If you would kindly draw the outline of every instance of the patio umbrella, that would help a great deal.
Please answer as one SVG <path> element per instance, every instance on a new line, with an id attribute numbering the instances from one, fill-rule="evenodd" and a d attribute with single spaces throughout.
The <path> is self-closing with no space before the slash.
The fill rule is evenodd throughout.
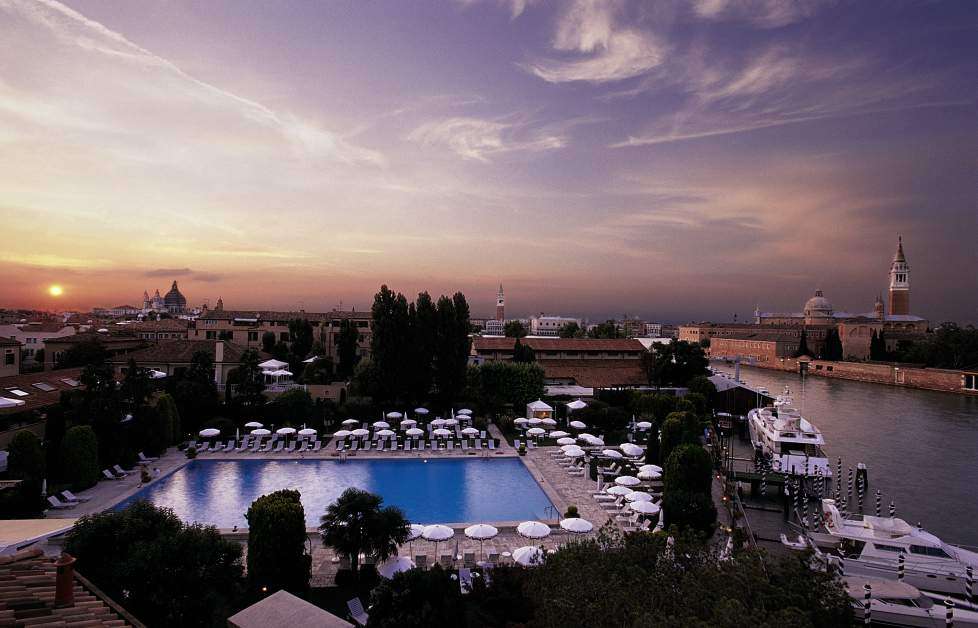
<path id="1" fill-rule="evenodd" d="M 601 446 L 605 444 L 602 438 L 591 435 L 587 435 L 584 439 L 589 445 L 594 446 Z"/>
<path id="2" fill-rule="evenodd" d="M 530 420 L 524 417 L 522 417 L 514 419 L 514 424 L 517 425 L 524 425 L 528 423 L 529 421 Z"/>
<path id="3" fill-rule="evenodd" d="M 214 437 L 220 435 L 220 430 L 213 428 L 207 428 L 200 431 L 199 435 L 203 437 Z"/>
<path id="4" fill-rule="evenodd" d="M 387 437 L 394 436 L 395 432 L 393 430 L 387 429 L 383 429 L 378 431 L 374 434 L 377 436 L 383 437 Z"/>
<path id="5" fill-rule="evenodd" d="M 648 501 L 640 501 L 634 502 L 628 505 L 631 510 L 638 513 L 651 515 L 659 513 L 661 509 L 659 505 Z"/>
<path id="6" fill-rule="evenodd" d="M 438 542 L 447 540 L 454 536 L 454 530 L 445 525 L 437 524 L 425 526 L 422 532 L 422 537 L 427 540 L 435 542 L 435 556 L 437 561 L 437 546 Z"/>
<path id="7" fill-rule="evenodd" d="M 493 538 L 498 535 L 498 529 L 493 526 L 486 524 L 477 524 L 468 527 L 463 531 L 466 537 L 480 541 L 480 559 L 483 559 L 483 544 L 485 540 Z"/>
<path id="8" fill-rule="evenodd" d="M 261 423 L 256 421 L 252 421 L 244 424 L 244 427 L 249 428 L 261 428 L 265 426 Z"/>
<path id="9" fill-rule="evenodd" d="M 148 371 L 149 378 L 154 379 L 161 379 L 167 377 L 167 373 L 159 370 L 152 369 Z"/>
<path id="10" fill-rule="evenodd" d="M 616 496 L 621 496 L 626 495 L 634 491 L 624 486 L 614 485 L 609 487 L 604 491 L 608 494 Z"/>
<path id="11" fill-rule="evenodd" d="M 472 410 L 470 409 L 464 408 L 457 411 L 456 414 L 466 415 L 470 415 L 472 414 Z"/>
<path id="12" fill-rule="evenodd" d="M 637 475 L 640 480 L 653 481 L 662 479 L 662 473 L 656 471 L 650 470 L 640 470 Z"/>
<path id="13" fill-rule="evenodd" d="M 576 458 L 581 457 L 586 455 L 586 452 L 582 449 L 578 448 L 576 449 L 572 449 L 564 450 L 564 456 L 571 458 Z"/>
<path id="14" fill-rule="evenodd" d="M 576 443 L 576 439 L 567 437 L 562 437 L 557 439 L 557 445 L 572 445 Z"/>
<path id="15" fill-rule="evenodd" d="M 582 429 L 586 429 L 587 427 L 583 422 L 575 420 L 576 421 L 570 421 L 568 425 L 572 428 L 582 430 Z"/>
<path id="16" fill-rule="evenodd" d="M 618 447 L 628 456 L 633 457 L 642 455 L 644 451 L 641 447 L 633 443 L 623 443 Z"/>
<path id="17" fill-rule="evenodd" d="M 542 423 L 542 419 L 534 417 L 528 419 L 528 424 L 534 426 L 539 425 Z"/>
<path id="18" fill-rule="evenodd" d="M 475 428 L 469 427 L 462 429 L 462 433 L 469 436 L 475 436 L 479 434 L 479 430 Z"/>
<path id="19" fill-rule="evenodd" d="M 567 437 L 569 437 L 569 435 L 566 431 L 554 430 L 549 433 L 549 437 L 557 439 Z"/>
<path id="20" fill-rule="evenodd" d="M 407 557 L 393 557 L 380 564 L 376 567 L 378 574 L 384 578 L 391 579 L 397 573 L 409 570 L 416 566 L 411 559 Z"/>
<path id="21" fill-rule="evenodd" d="M 283 435 L 285 436 L 295 434 L 296 432 L 295 428 L 287 427 L 283 427 L 276 430 L 276 434 Z"/>
<path id="22" fill-rule="evenodd" d="M 421 436 L 425 433 L 423 430 L 416 428 L 410 428 L 405 431 L 406 435 L 413 437 Z"/>
<path id="23" fill-rule="evenodd" d="M 544 429 L 537 427 L 528 429 L 526 433 L 531 436 L 541 436 L 547 433 Z"/>
<path id="24" fill-rule="evenodd" d="M 310 428 L 305 428 L 298 431 L 298 434 L 302 436 L 313 436 L 317 434 L 317 430 Z"/>
<path id="25" fill-rule="evenodd" d="M 459 421 L 457 419 L 453 418 L 449 418 L 449 419 L 444 420 L 444 425 L 449 426 L 454 426 L 458 425 Z"/>
<path id="26" fill-rule="evenodd" d="M 587 520 L 577 517 L 561 519 L 560 523 L 560 527 L 564 530 L 577 534 L 585 534 L 593 530 L 593 524 Z"/>
<path id="27" fill-rule="evenodd" d="M 393 419 L 399 419 L 403 417 L 402 413 L 395 411 L 393 411 L 386 414 L 386 418 Z"/>
<path id="28" fill-rule="evenodd" d="M 413 427 L 417 424 L 417 421 L 413 419 L 405 419 L 400 422 L 401 429 L 405 429 Z"/>
<path id="29" fill-rule="evenodd" d="M 517 526 L 517 533 L 521 536 L 534 539 L 544 538 L 550 535 L 551 531 L 550 526 L 538 521 L 524 521 Z"/>
<path id="30" fill-rule="evenodd" d="M 414 413 L 421 415 L 427 415 L 429 412 L 426 408 L 420 407 L 414 409 Z"/>
<path id="31" fill-rule="evenodd" d="M 615 483 L 621 486 L 629 487 L 630 486 L 635 486 L 641 482 L 637 477 L 625 475 L 615 478 Z"/>
<path id="32" fill-rule="evenodd" d="M 615 459 L 619 459 L 623 458 L 623 454 L 618 451 L 610 449 L 605 449 L 601 451 L 601 455 L 611 458 Z"/>
<path id="33" fill-rule="evenodd" d="M 361 422 L 360 421 L 353 419 L 347 419 L 342 422 L 343 425 L 357 425 Z"/>
<path id="34" fill-rule="evenodd" d="M 640 421 L 635 424 L 635 425 L 637 429 L 642 430 L 647 430 L 651 428 L 652 426 L 651 422 L 645 421 Z"/>
<path id="35" fill-rule="evenodd" d="M 659 474 L 663 473 L 663 469 L 661 466 L 653 464 L 643 464 L 638 469 L 639 472 L 646 471 L 651 471 Z"/>
<path id="36" fill-rule="evenodd" d="M 544 425 L 551 426 L 556 426 L 557 424 L 556 420 L 555 420 L 551 418 L 545 418 L 540 421 Z"/>
<path id="37" fill-rule="evenodd" d="M 441 437 L 447 437 L 452 435 L 452 432 L 446 429 L 442 428 L 438 428 L 433 431 L 433 435 Z"/>
<path id="38" fill-rule="evenodd" d="M 363 428 L 360 428 L 356 429 L 351 432 L 353 436 L 357 437 L 361 437 L 368 436 L 369 434 L 369 430 Z"/>
<path id="39" fill-rule="evenodd" d="M 580 399 L 570 402 L 566 404 L 568 409 L 573 410 L 579 410 L 587 407 L 587 404 Z"/>
<path id="40" fill-rule="evenodd" d="M 407 538 L 406 539 L 409 543 L 409 550 L 413 556 L 413 541 L 421 536 L 424 530 L 424 526 L 419 524 L 410 524 Z"/>
<path id="41" fill-rule="evenodd" d="M 350 436 L 352 432 L 348 430 L 339 430 L 334 433 L 334 437 L 344 439 Z"/>
<path id="42" fill-rule="evenodd" d="M 524 546 L 516 549 L 512 553 L 512 557 L 514 561 L 524 566 L 532 566 L 541 564 L 544 560 L 545 554 L 539 547 L 533 546 Z"/>
<path id="43" fill-rule="evenodd" d="M 653 496 L 649 493 L 642 491 L 632 491 L 624 496 L 626 501 L 632 502 L 643 501 L 653 501 Z"/>
<path id="44" fill-rule="evenodd" d="M 390 423 L 383 421 L 376 421 L 371 425 L 375 428 L 381 429 L 385 429 L 390 427 Z"/>
<path id="45" fill-rule="evenodd" d="M 445 424 L 445 420 L 444 419 L 436 418 L 429 423 L 433 427 L 440 427 L 444 425 Z"/>
<path id="46" fill-rule="evenodd" d="M 261 428 L 251 430 L 250 434 L 257 436 L 267 436 L 271 434 L 270 430 Z"/>

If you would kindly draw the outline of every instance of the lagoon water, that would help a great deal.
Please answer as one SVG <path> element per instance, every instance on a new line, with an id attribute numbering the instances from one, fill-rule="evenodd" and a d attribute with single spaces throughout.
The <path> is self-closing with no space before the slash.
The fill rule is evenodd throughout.
<path id="1" fill-rule="evenodd" d="M 844 469 L 863 461 L 868 466 L 870 486 L 865 511 L 871 514 L 875 507 L 873 495 L 878 487 L 883 493 L 884 513 L 891 499 L 896 503 L 897 515 L 913 524 L 918 522 L 947 542 L 961 545 L 978 546 L 978 397 L 896 387 L 821 377 L 741 367 L 741 379 L 753 387 L 763 387 L 776 396 L 787 384 L 791 387 L 796 406 L 825 434 L 827 452 L 835 467 L 836 458 L 842 456 Z M 733 375 L 733 367 L 713 365 L 722 372 Z"/>

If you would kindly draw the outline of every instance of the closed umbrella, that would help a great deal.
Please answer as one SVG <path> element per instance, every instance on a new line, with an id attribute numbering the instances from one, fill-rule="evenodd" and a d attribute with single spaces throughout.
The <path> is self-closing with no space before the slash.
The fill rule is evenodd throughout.
<path id="1" fill-rule="evenodd" d="M 409 570 L 416 566 L 411 559 L 407 557 L 392 557 L 376 567 L 378 574 L 386 579 L 390 579 L 397 573 Z"/>
<path id="2" fill-rule="evenodd" d="M 659 513 L 661 509 L 659 505 L 648 501 L 637 501 L 629 504 L 629 508 L 633 511 L 643 514 L 651 515 Z"/>
<path id="3" fill-rule="evenodd" d="M 369 435 L 369 430 L 363 428 L 359 428 L 352 431 L 352 435 L 359 438 L 360 437 L 364 437 Z"/>
<path id="4" fill-rule="evenodd" d="M 571 518 L 565 518 L 560 521 L 560 527 L 565 530 L 577 534 L 585 534 L 593 530 L 593 524 L 585 519 L 575 517 Z"/>
<path id="5" fill-rule="evenodd" d="M 360 421 L 353 419 L 347 419 L 342 422 L 343 425 L 357 425 L 361 422 Z"/>
<path id="6" fill-rule="evenodd" d="M 569 437 L 569 435 L 566 431 L 554 430 L 549 433 L 549 437 L 553 438 L 558 439 L 566 437 Z"/>
<path id="7" fill-rule="evenodd" d="M 576 443 L 576 439 L 568 437 L 562 437 L 557 439 L 557 445 L 571 445 Z"/>
<path id="8" fill-rule="evenodd" d="M 399 412 L 394 411 L 386 413 L 386 418 L 393 419 L 399 419 L 403 417 L 403 414 Z"/>
<path id="9" fill-rule="evenodd" d="M 394 436 L 395 432 L 389 429 L 384 429 L 377 431 L 375 434 L 378 436 L 383 437 L 387 437 Z"/>
<path id="10" fill-rule="evenodd" d="M 207 438 L 214 437 L 220 435 L 220 430 L 215 428 L 207 428 L 200 431 L 199 434 L 202 437 L 209 437 Z"/>
<path id="11" fill-rule="evenodd" d="M 625 475 L 615 478 L 615 483 L 621 486 L 629 487 L 630 486 L 635 486 L 641 482 L 637 477 Z"/>
<path id="12" fill-rule="evenodd" d="M 475 428 L 469 427 L 462 429 L 462 433 L 468 436 L 475 436 L 479 434 L 479 430 Z"/>
<path id="13" fill-rule="evenodd" d="M 512 553 L 512 557 L 515 562 L 527 567 L 542 564 L 545 556 L 544 552 L 539 547 L 533 546 L 524 546 L 516 549 Z"/>
<path id="14" fill-rule="evenodd" d="M 631 443 L 624 443 L 620 445 L 620 449 L 628 456 L 633 457 L 642 455 L 644 451 L 641 447 L 635 444 Z"/>
<path id="15" fill-rule="evenodd" d="M 451 436 L 452 432 L 444 428 L 434 429 L 433 433 L 435 436 L 442 437 L 446 437 Z"/>
<path id="16" fill-rule="evenodd" d="M 422 537 L 427 540 L 435 542 L 435 555 L 437 560 L 437 546 L 438 542 L 446 540 L 454 536 L 454 530 L 445 525 L 437 524 L 425 526 L 422 532 Z"/>
<path id="17" fill-rule="evenodd" d="M 276 430 L 276 434 L 286 436 L 291 435 L 296 433 L 295 428 L 287 427 L 283 427 Z"/>
<path id="18" fill-rule="evenodd" d="M 423 407 L 419 407 L 414 409 L 414 413 L 421 415 L 426 415 L 430 412 L 425 408 Z"/>
<path id="19" fill-rule="evenodd" d="M 493 538 L 498 534 L 498 529 L 488 524 L 478 524 L 467 527 L 464 531 L 465 536 L 472 539 L 479 540 L 480 544 L 480 559 L 483 559 L 483 544 L 485 540 Z"/>
<path id="20" fill-rule="evenodd" d="M 249 428 L 261 428 L 265 426 L 261 423 L 256 421 L 252 421 L 244 424 L 244 427 Z"/>
<path id="21" fill-rule="evenodd" d="M 339 430 L 334 433 L 334 437 L 337 438 L 344 439 L 348 437 L 353 433 L 348 430 Z"/>
<path id="22" fill-rule="evenodd" d="M 470 415 L 472 414 L 472 410 L 467 408 L 464 408 L 457 411 L 456 414 L 466 415 Z"/>
<path id="23" fill-rule="evenodd" d="M 267 436 L 271 434 L 270 430 L 261 428 L 251 430 L 250 434 L 256 436 Z"/>
<path id="24" fill-rule="evenodd" d="M 544 538 L 550 535 L 551 531 L 550 526 L 538 521 L 524 521 L 517 526 L 517 532 L 518 534 L 527 538 L 537 539 Z"/>
<path id="25" fill-rule="evenodd" d="M 611 458 L 615 459 L 619 459 L 623 458 L 622 453 L 618 451 L 610 449 L 605 449 L 601 451 L 601 455 Z"/>
<path id="26" fill-rule="evenodd" d="M 383 421 L 377 421 L 372 424 L 373 428 L 381 429 L 385 429 L 390 427 L 390 423 Z"/>
<path id="27" fill-rule="evenodd" d="M 570 421 L 568 425 L 572 428 L 580 430 L 586 429 L 587 427 L 584 423 L 580 421 L 574 420 L 575 421 Z"/>
<path id="28" fill-rule="evenodd" d="M 409 436 L 413 437 L 417 437 L 423 435 L 424 431 L 420 429 L 416 428 L 409 428 L 404 432 Z"/>
<path id="29" fill-rule="evenodd" d="M 645 501 L 653 501 L 653 496 L 649 493 L 642 491 L 632 491 L 629 493 L 625 494 L 625 500 L 630 502 Z"/>

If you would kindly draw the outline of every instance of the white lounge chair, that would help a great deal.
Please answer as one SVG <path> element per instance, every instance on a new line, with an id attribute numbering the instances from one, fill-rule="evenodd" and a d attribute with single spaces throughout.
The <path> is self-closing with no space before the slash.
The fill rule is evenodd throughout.
<path id="1" fill-rule="evenodd" d="M 117 476 L 124 477 L 128 476 L 129 473 L 122 469 L 120 465 L 117 464 L 112 466 L 112 470 Z"/>
<path id="2" fill-rule="evenodd" d="M 321 450 L 322 446 L 322 442 L 321 441 L 317 439 L 314 444 L 313 448 L 312 449 L 313 452 L 317 452 Z"/>
<path id="3" fill-rule="evenodd" d="M 143 452 L 139 452 L 137 455 L 140 463 L 147 463 L 158 460 L 158 457 L 149 457 L 145 456 Z"/>
<path id="4" fill-rule="evenodd" d="M 90 501 L 92 497 L 84 496 L 80 497 L 75 495 L 69 490 L 64 490 L 61 494 L 62 498 L 64 498 L 66 502 L 72 503 L 73 502 L 78 503 Z"/>
<path id="5" fill-rule="evenodd" d="M 64 503 L 59 500 L 54 496 L 50 496 L 46 499 L 53 509 L 66 509 L 75 507 L 76 504 L 72 503 Z"/>
<path id="6" fill-rule="evenodd" d="M 363 608 L 362 603 L 359 598 L 353 598 L 347 602 L 348 609 L 353 620 L 358 624 L 362 626 L 367 626 L 369 615 Z"/>
<path id="7" fill-rule="evenodd" d="M 121 480 L 122 478 L 121 476 L 117 476 L 108 469 L 102 469 L 102 473 L 105 478 L 111 480 Z"/>

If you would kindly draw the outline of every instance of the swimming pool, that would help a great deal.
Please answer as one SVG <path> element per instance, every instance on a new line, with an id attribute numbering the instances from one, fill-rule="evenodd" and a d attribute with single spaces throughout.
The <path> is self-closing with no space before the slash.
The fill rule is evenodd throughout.
<path id="1" fill-rule="evenodd" d="M 348 487 L 356 487 L 381 495 L 385 505 L 400 506 L 410 521 L 423 524 L 496 522 L 554 518 L 556 513 L 552 503 L 518 458 L 413 460 L 194 460 L 169 476 L 148 486 L 115 507 L 120 509 L 137 499 L 146 499 L 157 505 L 171 508 L 184 521 L 212 524 L 220 528 L 247 527 L 244 514 L 255 498 L 286 487 L 300 491 L 308 527 L 316 527 L 326 508 Z"/>

